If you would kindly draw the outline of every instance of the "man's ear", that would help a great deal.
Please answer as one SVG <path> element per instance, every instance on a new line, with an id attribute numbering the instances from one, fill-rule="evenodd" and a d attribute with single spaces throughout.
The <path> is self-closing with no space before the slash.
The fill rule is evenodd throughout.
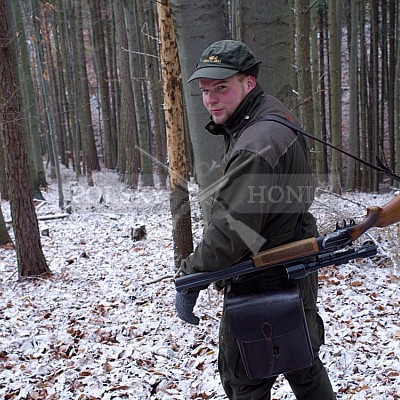
<path id="1" fill-rule="evenodd" d="M 248 75 L 246 78 L 246 86 L 248 90 L 249 91 L 250 91 L 256 87 L 257 81 L 256 77 L 252 76 L 253 75 Z"/>

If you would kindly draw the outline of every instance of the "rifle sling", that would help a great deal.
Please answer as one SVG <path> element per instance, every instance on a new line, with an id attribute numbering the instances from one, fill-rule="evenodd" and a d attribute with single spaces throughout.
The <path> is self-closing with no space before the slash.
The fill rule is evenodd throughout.
<path id="1" fill-rule="evenodd" d="M 377 166 L 346 151 L 332 144 L 309 133 L 302 128 L 294 125 L 284 117 L 279 115 L 271 114 L 267 114 L 254 119 L 253 123 L 260 121 L 272 121 L 280 123 L 305 136 L 315 141 L 317 141 L 336 150 L 357 161 L 364 164 L 373 169 L 379 172 L 382 172 L 394 179 L 400 181 L 400 177 L 383 164 L 377 154 L 376 159 L 380 166 Z"/>

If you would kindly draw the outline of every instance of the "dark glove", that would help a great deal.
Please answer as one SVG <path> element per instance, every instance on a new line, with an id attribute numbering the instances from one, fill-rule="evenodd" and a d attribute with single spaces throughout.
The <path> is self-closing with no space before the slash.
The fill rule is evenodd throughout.
<path id="1" fill-rule="evenodd" d="M 176 292 L 176 308 L 179 318 L 186 322 L 196 325 L 200 324 L 199 323 L 199 318 L 193 314 L 193 310 L 199 295 L 199 290 L 191 291 L 183 293 L 181 292 Z"/>

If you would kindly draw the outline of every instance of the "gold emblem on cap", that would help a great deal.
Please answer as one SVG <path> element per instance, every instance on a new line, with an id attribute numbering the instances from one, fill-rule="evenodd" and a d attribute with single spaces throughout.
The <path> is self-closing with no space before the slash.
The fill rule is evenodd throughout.
<path id="1" fill-rule="evenodd" d="M 203 59 L 202 62 L 205 63 L 220 63 L 223 61 L 219 58 L 220 57 L 216 55 L 212 55 L 207 58 L 208 59 Z"/>

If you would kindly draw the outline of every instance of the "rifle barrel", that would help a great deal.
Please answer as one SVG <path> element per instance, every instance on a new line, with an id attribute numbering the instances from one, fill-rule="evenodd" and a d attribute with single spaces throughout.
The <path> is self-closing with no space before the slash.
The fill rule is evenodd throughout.
<path id="1" fill-rule="evenodd" d="M 250 260 L 246 261 L 240 262 L 230 267 L 218 271 L 208 272 L 200 272 L 192 274 L 182 276 L 175 279 L 175 287 L 178 292 L 183 292 L 188 289 L 192 288 L 201 287 L 207 285 L 211 283 L 230 278 L 255 272 L 255 268 L 253 262 Z"/>
<path id="2" fill-rule="evenodd" d="M 376 245 L 368 245 L 362 247 L 358 249 L 351 249 L 346 251 L 335 253 L 327 257 L 322 260 L 305 264 L 299 264 L 292 266 L 286 268 L 287 276 L 289 280 L 294 280 L 303 278 L 319 269 L 333 265 L 341 265 L 346 263 L 351 260 L 358 258 L 365 258 L 373 256 L 377 254 L 377 249 Z"/>
<path id="3" fill-rule="evenodd" d="M 365 258 L 375 255 L 378 248 L 374 245 L 366 245 L 356 249 L 350 249 L 345 251 L 325 253 L 320 255 L 316 261 L 304 263 L 299 260 L 284 264 L 267 265 L 258 267 L 255 266 L 252 260 L 245 261 L 235 264 L 228 268 L 219 271 L 209 272 L 201 272 L 179 277 L 175 279 L 175 287 L 178 292 L 183 292 L 192 288 L 200 288 L 217 281 L 224 280 L 263 270 L 268 268 L 279 267 L 286 268 L 287 275 L 290 280 L 303 278 L 312 272 L 314 272 L 321 268 L 332 265 L 340 265 L 346 263 L 351 260 L 357 258 Z"/>

